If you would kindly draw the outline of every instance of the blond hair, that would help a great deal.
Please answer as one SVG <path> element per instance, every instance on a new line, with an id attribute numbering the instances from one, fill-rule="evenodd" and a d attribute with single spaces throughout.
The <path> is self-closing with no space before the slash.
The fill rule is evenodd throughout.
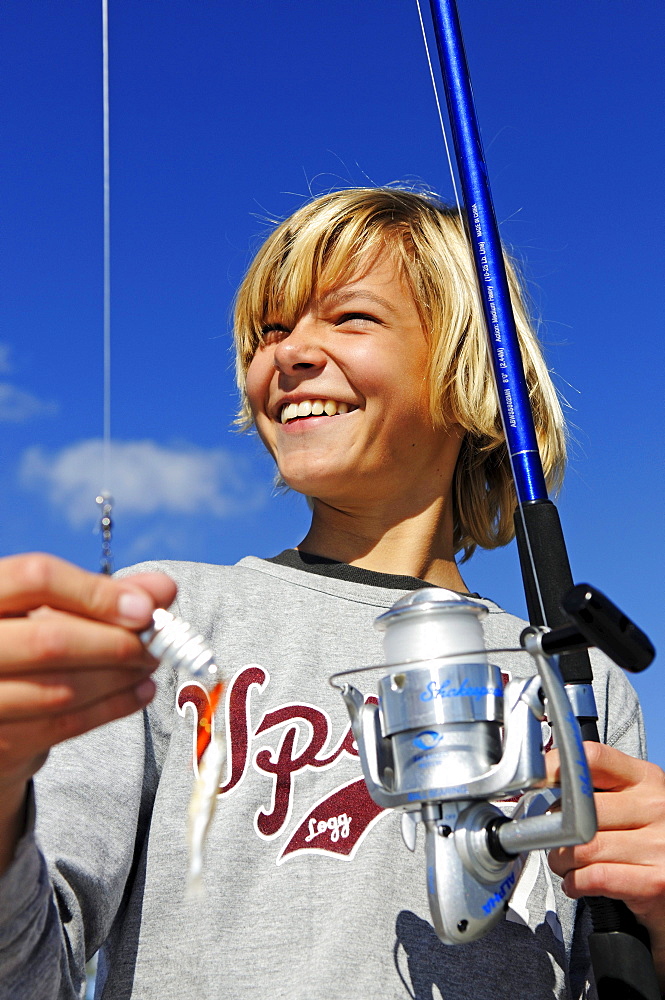
<path id="1" fill-rule="evenodd" d="M 245 388 L 247 368 L 263 338 L 263 327 L 268 317 L 276 317 L 289 329 L 303 312 L 313 295 L 337 287 L 384 255 L 393 259 L 409 286 L 430 346 L 429 368 L 430 406 L 434 426 L 444 427 L 454 421 L 466 430 L 453 479 L 454 548 L 468 558 L 478 546 L 489 548 L 505 545 L 513 537 L 513 517 L 516 501 L 468 240 L 456 209 L 444 205 L 434 196 L 391 187 L 348 189 L 327 194 L 303 206 L 273 231 L 257 254 L 239 290 L 236 302 L 234 327 L 237 379 L 242 400 L 237 423 L 246 428 L 253 424 Z M 556 489 L 562 481 L 566 455 L 564 422 L 561 408 L 528 313 L 514 264 L 505 256 L 514 314 L 547 487 Z"/>

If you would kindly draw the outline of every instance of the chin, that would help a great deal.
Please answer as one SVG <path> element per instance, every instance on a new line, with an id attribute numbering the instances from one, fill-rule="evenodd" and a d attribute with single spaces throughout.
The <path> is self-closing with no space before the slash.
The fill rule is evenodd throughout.
<path id="1" fill-rule="evenodd" d="M 306 494 L 311 494 L 320 490 L 326 491 L 339 489 L 342 485 L 344 478 L 338 465 L 333 465 L 327 455 L 325 461 L 303 461 L 301 456 L 295 456 L 293 461 L 281 461 L 277 463 L 280 477 L 292 490 Z"/>
<path id="2" fill-rule="evenodd" d="M 305 477 L 298 475 L 288 476 L 279 471 L 277 475 L 278 482 L 290 490 L 301 494 L 308 497 L 315 496 L 319 496 L 323 487 L 322 482 L 314 477 Z"/>
<path id="3" fill-rule="evenodd" d="M 333 505 L 342 500 L 345 494 L 343 487 L 338 480 L 334 483 L 330 481 L 329 477 L 312 475 L 307 477 L 300 474 L 288 475 L 279 470 L 276 478 L 277 484 L 305 496 L 311 507 L 313 497 L 325 503 Z"/>

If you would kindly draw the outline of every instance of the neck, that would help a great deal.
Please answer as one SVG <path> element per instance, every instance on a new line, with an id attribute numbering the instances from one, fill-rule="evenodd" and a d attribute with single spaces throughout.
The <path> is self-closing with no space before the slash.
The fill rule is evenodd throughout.
<path id="1" fill-rule="evenodd" d="M 393 504 L 382 509 L 374 504 L 370 511 L 340 509 L 315 498 L 311 527 L 297 549 L 379 572 L 416 577 L 441 587 L 467 593 L 467 588 L 456 565 L 452 543 L 452 517 L 449 505 L 444 498 L 438 497 L 423 509 L 408 512 L 396 511 Z"/>

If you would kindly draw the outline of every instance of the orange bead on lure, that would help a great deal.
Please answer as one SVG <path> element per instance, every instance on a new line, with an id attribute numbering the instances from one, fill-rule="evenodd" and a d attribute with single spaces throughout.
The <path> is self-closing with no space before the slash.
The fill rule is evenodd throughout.
<path id="1" fill-rule="evenodd" d="M 204 847 L 216 806 L 222 771 L 226 757 L 225 740 L 215 729 L 214 716 L 224 691 L 224 682 L 216 681 L 209 694 L 208 703 L 200 720 L 196 743 L 197 773 L 188 808 L 188 841 L 190 857 L 188 892 L 200 890 Z M 218 670 L 212 653 L 203 638 L 187 623 L 162 609 L 157 609 L 153 616 L 153 625 L 141 634 L 141 639 L 148 650 L 160 663 L 185 672 L 197 677 L 204 673 L 214 676 Z"/>
<path id="2" fill-rule="evenodd" d="M 213 719 L 224 689 L 224 684 L 220 681 L 214 685 L 209 694 L 209 699 L 199 721 L 199 730 L 197 736 L 196 756 L 197 764 L 200 764 L 203 756 L 208 748 L 213 736 Z"/>

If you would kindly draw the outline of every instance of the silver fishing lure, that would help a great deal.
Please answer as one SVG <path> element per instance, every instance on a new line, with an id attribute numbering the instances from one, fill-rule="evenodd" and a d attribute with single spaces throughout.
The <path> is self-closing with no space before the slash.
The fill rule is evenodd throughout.
<path id="1" fill-rule="evenodd" d="M 139 635 L 141 640 L 151 654 L 162 664 L 187 673 L 194 677 L 199 678 L 205 672 L 211 675 L 216 674 L 218 669 L 213 654 L 200 634 L 188 623 L 163 609 L 156 609 L 153 615 L 153 624 Z"/>
<path id="2" fill-rule="evenodd" d="M 198 764 L 198 771 L 190 799 L 188 813 L 188 841 L 190 860 L 189 869 L 188 892 L 196 892 L 200 889 L 204 847 L 215 810 L 226 753 L 225 741 L 215 729 L 211 718 L 210 740 Z M 213 654 L 200 634 L 186 622 L 163 609 L 157 609 L 153 615 L 153 624 L 139 635 L 147 650 L 163 665 L 167 665 L 196 678 L 206 674 L 219 683 L 218 669 Z"/>

